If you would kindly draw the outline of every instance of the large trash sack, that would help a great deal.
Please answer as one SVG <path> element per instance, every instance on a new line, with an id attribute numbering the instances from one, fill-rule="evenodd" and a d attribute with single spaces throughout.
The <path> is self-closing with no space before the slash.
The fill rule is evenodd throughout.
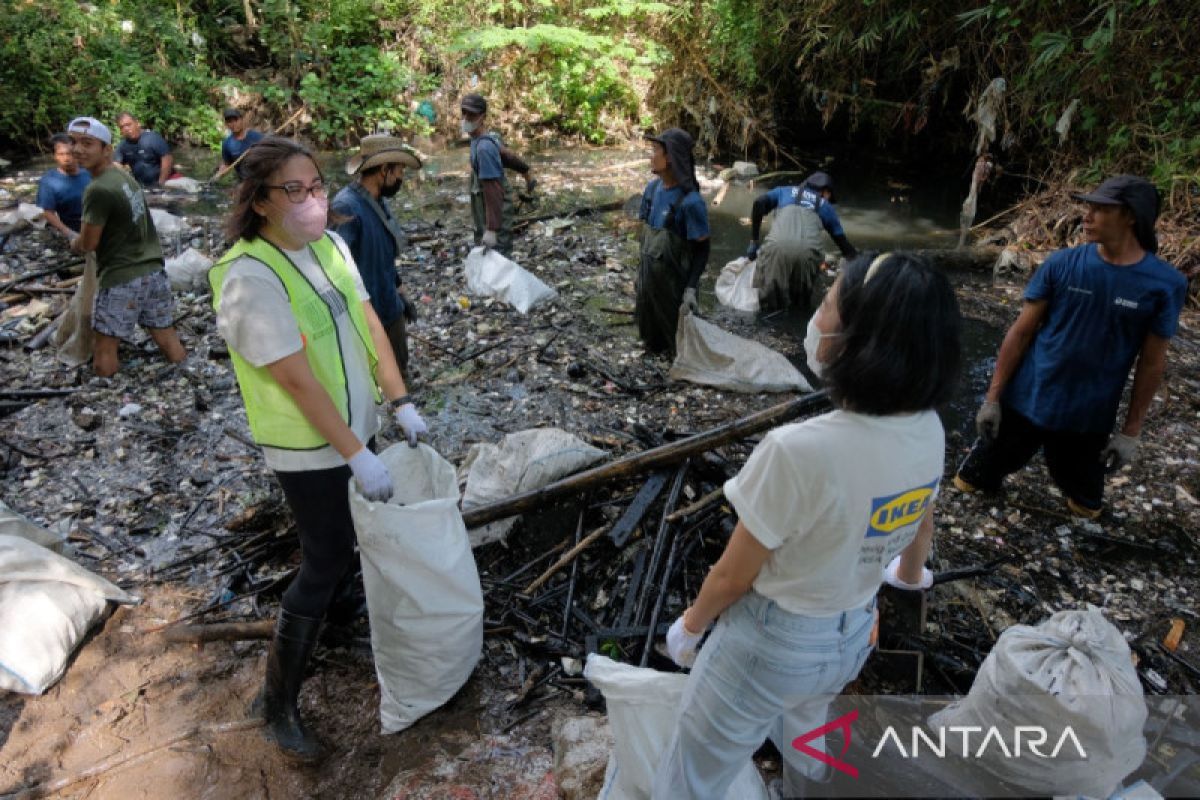
<path id="1" fill-rule="evenodd" d="M 36 524 L 12 509 L 0 500 L 0 535 L 17 536 L 26 539 L 49 549 L 61 555 L 68 535 L 69 519 L 67 525 L 61 526 L 59 530 L 51 530 Z"/>
<path id="2" fill-rule="evenodd" d="M 656 769 L 675 728 L 687 676 L 679 673 L 666 673 L 616 662 L 607 657 L 593 653 L 588 655 L 584 675 L 604 696 L 614 743 L 609 759 L 603 788 L 597 800 L 649 800 Z M 768 800 L 767 790 L 750 758 L 727 790 L 726 800 Z"/>
<path id="3" fill-rule="evenodd" d="M 47 225 L 43 216 L 44 210 L 35 204 L 21 202 L 13 208 L 0 211 L 0 235 L 8 234 L 29 225 L 40 228 Z"/>
<path id="4" fill-rule="evenodd" d="M 812 387 L 796 367 L 781 354 L 756 342 L 729 333 L 691 313 L 680 317 L 676 340 L 676 357 L 668 376 L 673 380 L 681 380 L 742 393 L 799 391 L 810 392 Z"/>
<path id="5" fill-rule="evenodd" d="M 59 326 L 54 332 L 52 342 L 56 348 L 59 361 L 71 367 L 79 366 L 92 359 L 94 336 L 92 325 L 94 304 L 98 289 L 97 264 L 95 253 L 88 253 L 85 258 L 85 266 L 82 279 L 78 285 Z"/>
<path id="6" fill-rule="evenodd" d="M 482 652 L 483 597 L 476 567 L 458 505 L 459 495 L 453 466 L 426 444 L 413 448 L 397 443 L 380 454 L 393 479 L 394 494 L 386 504 L 364 499 L 350 480 L 350 502 L 361 558 L 376 669 L 381 689 L 380 716 L 383 733 L 400 732 L 450 699 L 468 680 Z"/>
<path id="7" fill-rule="evenodd" d="M 170 179 L 163 183 L 163 188 L 184 192 L 190 194 L 197 194 L 202 190 L 203 186 L 200 182 L 193 178 L 184 176 Z"/>
<path id="8" fill-rule="evenodd" d="M 719 304 L 744 312 L 757 312 L 760 307 L 758 290 L 754 287 L 757 262 L 741 257 L 724 265 L 716 281 L 715 291 Z"/>
<path id="9" fill-rule="evenodd" d="M 172 236 L 183 233 L 187 230 L 187 226 L 183 218 L 172 214 L 163 209 L 153 207 L 149 209 L 156 231 L 161 236 Z"/>
<path id="10" fill-rule="evenodd" d="M 572 434 L 557 428 L 541 428 L 525 430 L 506 435 L 498 445 L 487 443 L 472 445 L 461 469 L 467 473 L 463 501 L 464 509 L 499 501 L 516 494 L 540 488 L 558 479 L 577 472 L 603 458 L 606 451 L 590 446 Z M 472 547 L 504 539 L 517 520 L 515 516 L 471 529 L 470 538 Z"/>
<path id="11" fill-rule="evenodd" d="M 485 253 L 482 247 L 475 247 L 466 258 L 465 269 L 469 292 L 479 296 L 495 296 L 511 305 L 522 314 L 527 314 L 532 308 L 556 298 L 557 294 L 553 289 L 494 249 L 489 250 Z"/>
<path id="12" fill-rule="evenodd" d="M 823 258 L 823 229 L 817 211 L 792 204 L 776 211 L 772 226 L 758 254 L 754 284 L 758 291 L 760 307 L 765 311 L 792 306 L 810 307 Z"/>
<path id="13" fill-rule="evenodd" d="M 131 603 L 136 601 L 118 587 L 69 560 L 22 536 L 0 534 L 0 689 L 29 694 L 41 694 L 61 677 L 71 654 L 90 628 L 105 616 L 108 601 Z"/>
<path id="14" fill-rule="evenodd" d="M 213 260 L 189 247 L 179 255 L 165 260 L 165 269 L 172 289 L 178 291 L 189 291 L 208 288 L 207 274 L 213 263 Z"/>
<path id="15" fill-rule="evenodd" d="M 1061 740 L 1068 725 L 1087 756 L 1080 759 L 1078 749 L 1068 739 L 1055 758 L 1038 758 L 1024 750 L 1021 758 L 1006 758 L 1000 748 L 992 748 L 977 762 L 1000 779 L 1038 795 L 1109 797 L 1127 775 L 1140 766 L 1147 752 L 1143 732 L 1147 714 L 1142 688 L 1123 635 L 1093 605 L 1084 610 L 1060 611 L 1038 626 L 1016 625 L 1004 631 L 981 666 L 967 697 L 930 716 L 929 727 L 979 726 L 976 730 L 997 726 L 1001 731 L 1015 732 L 1015 726 L 1041 726 L 1048 734 L 1042 751 L 1048 755 Z"/>

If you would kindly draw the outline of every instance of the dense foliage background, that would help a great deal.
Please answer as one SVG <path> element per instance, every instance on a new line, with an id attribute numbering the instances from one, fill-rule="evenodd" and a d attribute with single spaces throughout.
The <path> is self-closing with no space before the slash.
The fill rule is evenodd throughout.
<path id="1" fill-rule="evenodd" d="M 126 108 L 172 139 L 213 145 L 221 136 L 220 108 L 231 102 L 254 108 L 276 124 L 300 108 L 303 134 L 328 147 L 344 144 L 382 125 L 420 134 L 435 126 L 455 125 L 455 99 L 472 88 L 491 96 L 509 128 L 531 135 L 566 135 L 596 143 L 624 139 L 646 128 L 680 124 L 697 133 L 706 150 L 779 158 L 802 143 L 844 142 L 893 148 L 912 155 L 970 155 L 978 145 L 980 95 L 998 76 L 1006 79 L 990 148 L 1041 176 L 1082 168 L 1084 178 L 1118 167 L 1150 174 L 1179 200 L 1195 191 L 1200 165 L 1200 26 L 1187 24 L 1191 4 L 1183 0 L 688 0 L 672 3 L 612 0 L 70 0 L 0 0 L 0 149 L 28 150 L 79 112 L 110 119 Z"/>

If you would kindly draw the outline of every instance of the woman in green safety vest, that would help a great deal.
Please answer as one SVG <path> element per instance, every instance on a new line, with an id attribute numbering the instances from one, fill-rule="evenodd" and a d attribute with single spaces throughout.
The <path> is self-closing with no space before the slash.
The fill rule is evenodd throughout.
<path id="1" fill-rule="evenodd" d="M 302 556 L 299 571 L 285 592 L 267 662 L 265 683 L 253 709 L 266 720 L 265 732 L 286 755 L 300 761 L 316 761 L 321 755 L 320 745 L 302 724 L 297 706 L 300 684 L 321 623 L 342 583 L 355 575 L 354 531 L 349 507 L 348 480 L 353 476 L 361 493 L 371 501 L 387 501 L 394 489 L 387 468 L 369 447 L 380 425 L 377 404 L 385 398 L 411 447 L 428 428 L 410 399 L 387 338 L 344 242 L 326 230 L 328 210 L 326 185 L 311 152 L 291 139 L 268 136 L 248 151 L 242 162 L 244 174 L 226 230 L 234 245 L 209 273 L 219 332 L 227 342 L 254 440 L 262 447 L 267 465 L 275 471 L 298 528 Z"/>

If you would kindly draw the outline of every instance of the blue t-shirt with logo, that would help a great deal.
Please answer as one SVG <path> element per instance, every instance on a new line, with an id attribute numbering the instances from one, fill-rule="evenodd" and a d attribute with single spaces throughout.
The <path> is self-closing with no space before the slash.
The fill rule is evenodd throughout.
<path id="1" fill-rule="evenodd" d="M 54 211 L 66 226 L 77 232 L 81 229 L 83 192 L 91 181 L 91 174 L 81 167 L 75 175 L 67 175 L 55 168 L 46 172 L 39 181 L 36 205 L 43 210 Z"/>
<path id="2" fill-rule="evenodd" d="M 797 186 L 785 186 L 772 189 L 765 195 L 768 207 L 768 212 L 791 205 L 796 205 L 816 211 L 826 231 L 833 237 L 844 236 L 844 230 L 832 203 L 828 202 L 817 192 L 811 189 Z"/>
<path id="3" fill-rule="evenodd" d="M 684 194 L 683 188 L 677 185 L 668 189 L 663 187 L 661 179 L 655 179 L 649 183 L 644 191 L 640 209 L 639 218 L 655 229 L 667 228 L 670 209 L 674 206 L 674 216 L 671 231 L 681 238 L 692 241 L 701 240 L 709 236 L 710 231 L 706 205 L 699 192 L 695 191 Z"/>
<path id="4" fill-rule="evenodd" d="M 1136 264 L 1125 266 L 1112 265 L 1101 258 L 1095 243 L 1055 252 L 1035 273 L 1025 290 L 1026 301 L 1048 300 L 1047 315 L 1003 395 L 1004 402 L 1039 426 L 1053 430 L 1096 433 L 1112 431 L 1125 382 L 1148 333 L 1167 339 L 1175 333 L 1179 315 L 1186 298 L 1187 280 L 1179 271 L 1150 252 Z"/>
<path id="5" fill-rule="evenodd" d="M 472 168 L 480 180 L 500 180 L 503 176 L 503 168 L 500 153 L 500 139 L 494 132 L 477 137 L 473 137 L 470 141 L 470 158 Z"/>
<path id="6" fill-rule="evenodd" d="M 262 140 L 263 134 L 256 130 L 251 129 L 246 132 L 240 141 L 230 133 L 222 140 L 221 153 L 222 162 L 227 165 L 232 164 L 247 150 L 254 144 Z M 235 169 L 240 179 L 244 177 L 242 164 L 239 163 Z"/>

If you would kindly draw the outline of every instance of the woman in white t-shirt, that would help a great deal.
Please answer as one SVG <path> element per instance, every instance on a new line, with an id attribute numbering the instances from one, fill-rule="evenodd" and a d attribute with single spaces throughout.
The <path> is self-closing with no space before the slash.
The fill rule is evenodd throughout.
<path id="1" fill-rule="evenodd" d="M 253 435 L 280 484 L 299 533 L 301 557 L 298 573 L 286 590 L 268 656 L 264 686 L 255 704 L 266 723 L 264 730 L 287 757 L 311 763 L 321 756 L 321 746 L 302 724 L 297 705 L 300 686 L 322 622 L 340 588 L 353 578 L 357 557 L 348 494 L 351 476 L 366 499 L 384 502 L 394 489 L 387 467 L 368 447 L 379 426 L 377 401 L 386 399 L 411 446 L 428 430 L 408 394 L 385 333 L 344 242 L 326 231 L 328 210 L 326 186 L 312 153 L 292 139 L 270 136 L 251 146 L 241 161 L 242 178 L 226 230 L 234 245 L 209 273 L 219 331 L 228 344 Z"/>
<path id="2" fill-rule="evenodd" d="M 671 625 L 666 649 L 680 666 L 694 665 L 683 698 L 680 720 L 657 773 L 653 798 L 720 800 L 741 768 L 769 736 L 784 757 L 784 795 L 802 795 L 805 780 L 828 780 L 829 767 L 792 746 L 794 739 L 824 724 L 830 702 L 857 675 L 870 652 L 877 590 L 882 580 L 904 589 L 926 589 L 933 578 L 924 564 L 932 538 L 932 509 L 944 468 L 944 431 L 934 409 L 951 398 L 960 362 L 960 314 L 950 282 L 921 258 L 904 254 L 865 255 L 848 263 L 810 321 L 804 345 L 808 363 L 827 385 L 836 411 L 773 430 L 759 444 L 740 473 L 724 486 L 740 520 L 723 554 L 710 571 L 694 603 Z M 718 624 L 696 656 L 703 633 L 715 619 Z M 807 742 L 809 749 L 824 750 L 823 737 Z"/>

